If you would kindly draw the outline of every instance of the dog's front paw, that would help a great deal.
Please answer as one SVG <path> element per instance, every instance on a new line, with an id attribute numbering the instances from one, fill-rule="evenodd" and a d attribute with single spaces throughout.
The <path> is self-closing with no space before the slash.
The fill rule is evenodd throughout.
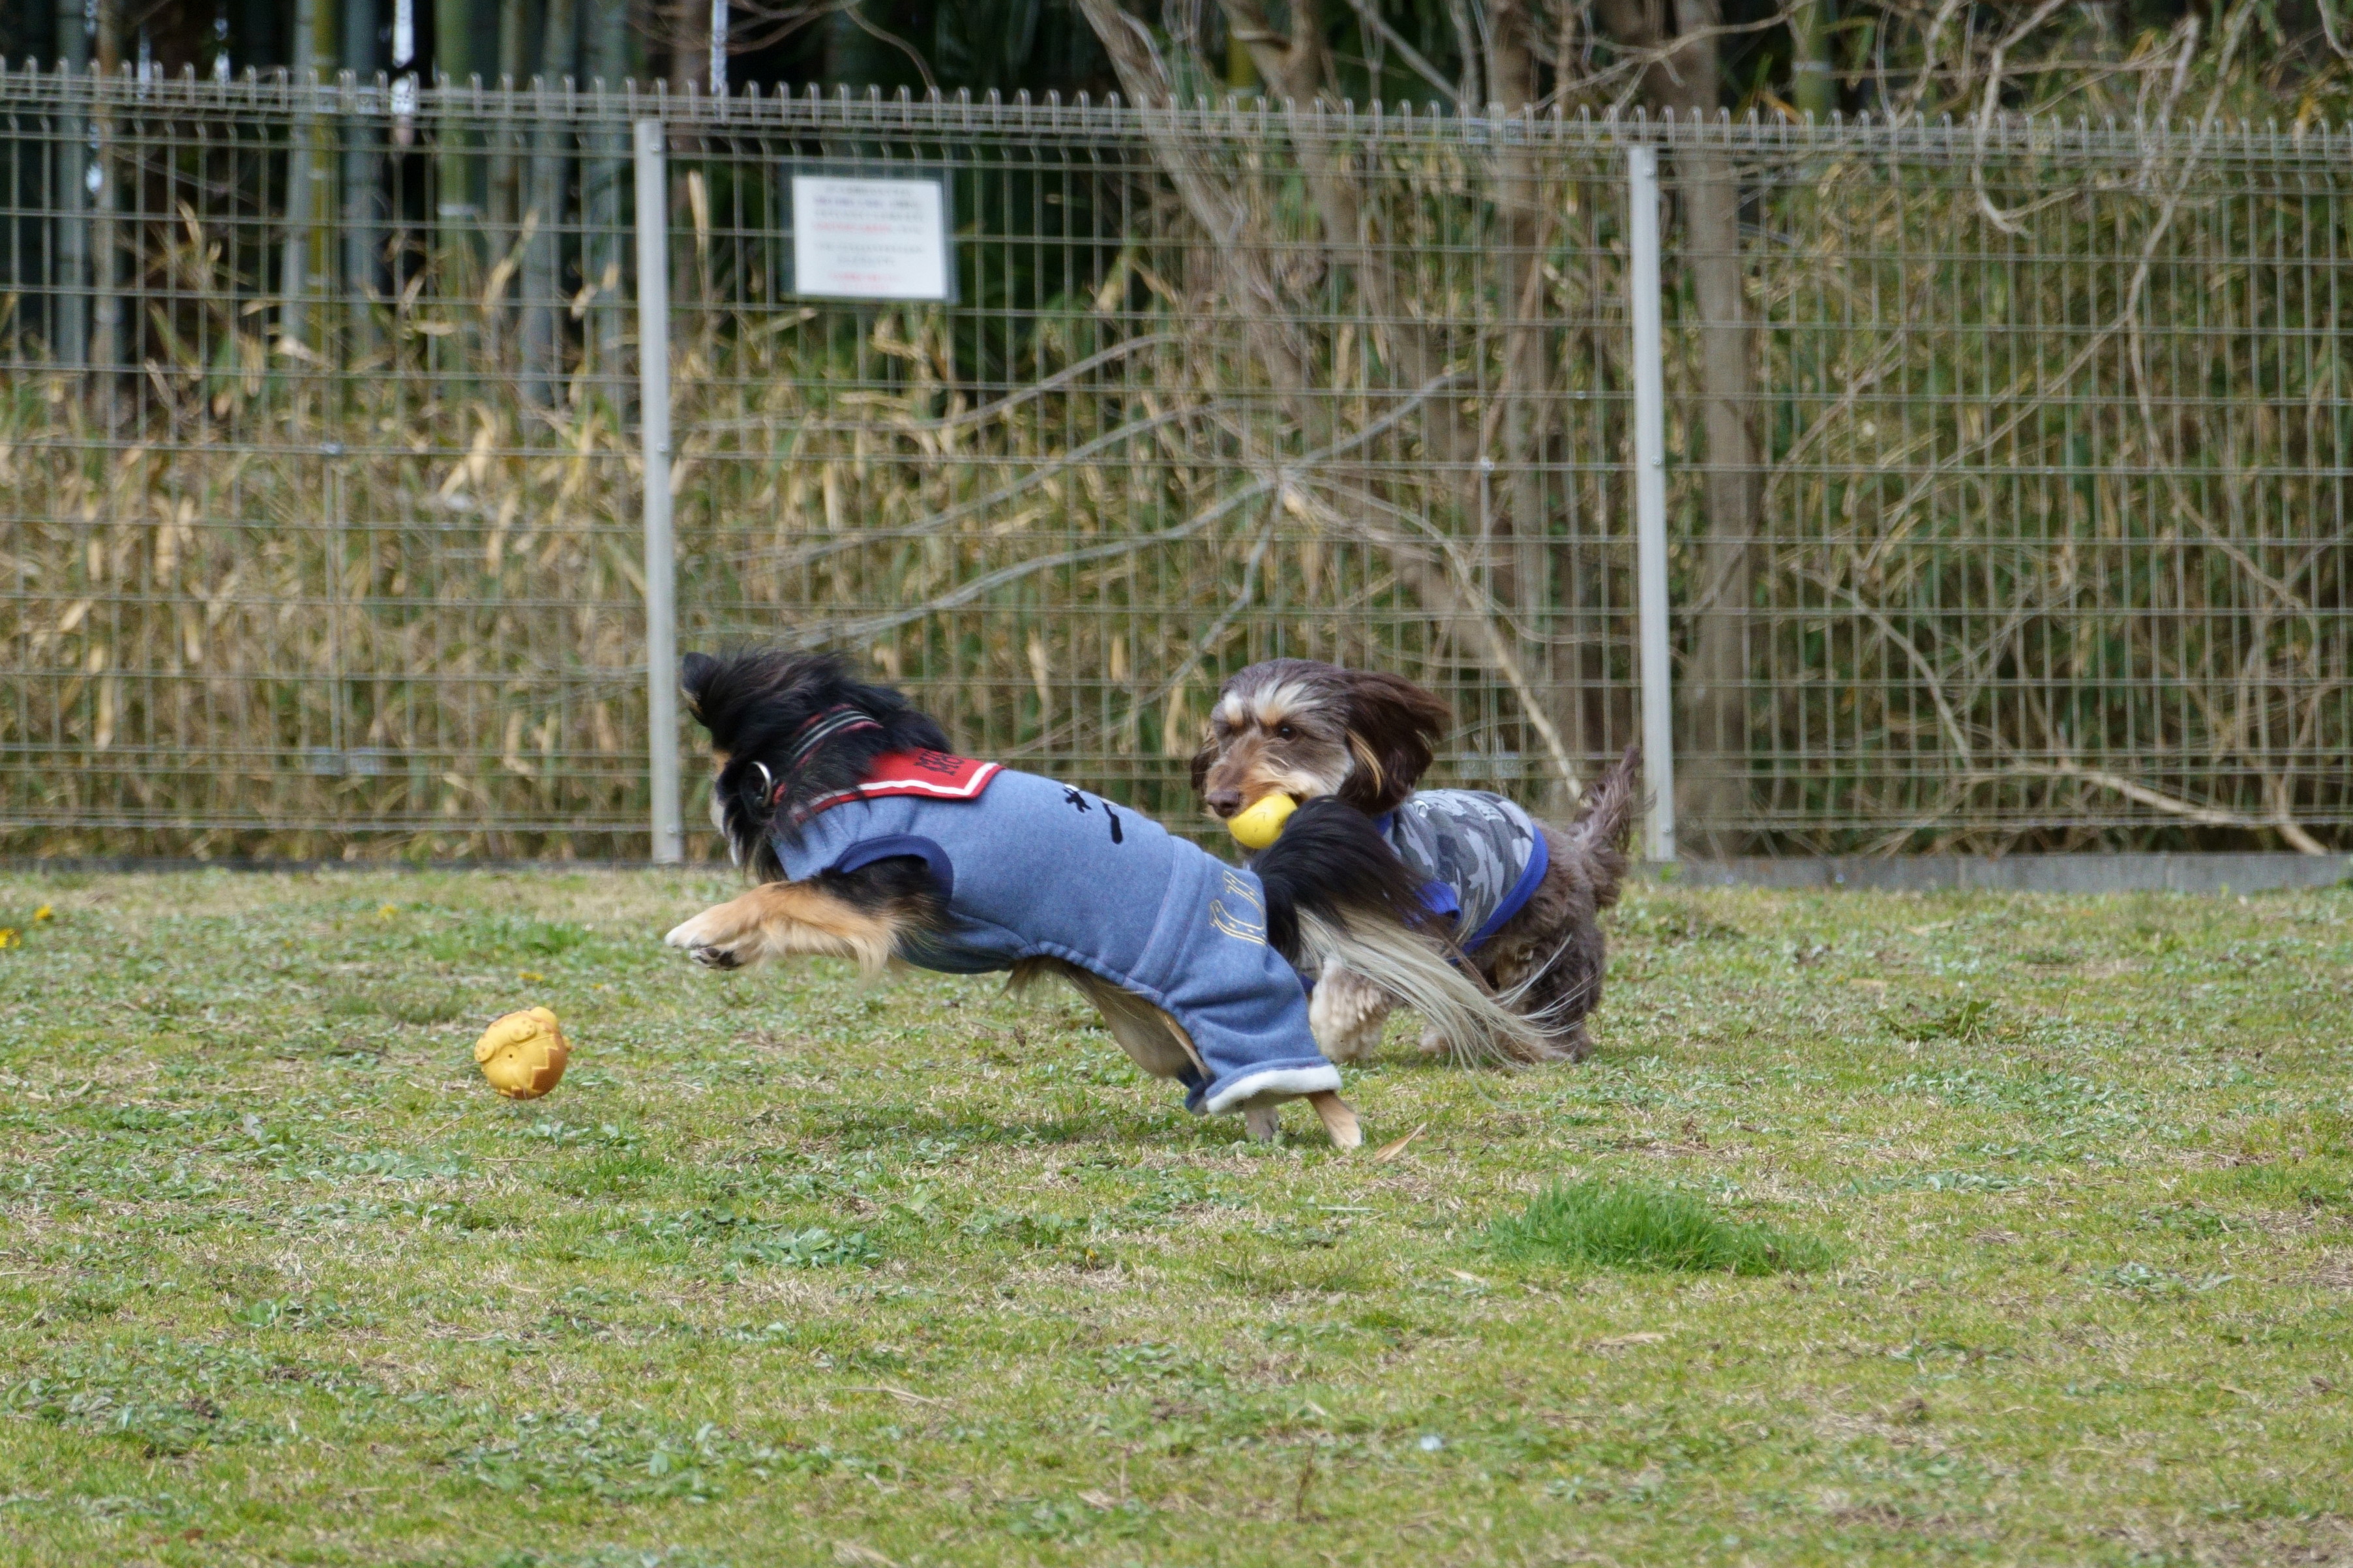
<path id="1" fill-rule="evenodd" d="M 756 932 L 744 932 L 732 929 L 733 922 L 723 920 L 723 907 L 706 911 L 671 930 L 665 938 L 666 944 L 684 950 L 695 963 L 708 968 L 725 971 L 745 967 L 754 955 L 746 950 L 756 941 Z"/>

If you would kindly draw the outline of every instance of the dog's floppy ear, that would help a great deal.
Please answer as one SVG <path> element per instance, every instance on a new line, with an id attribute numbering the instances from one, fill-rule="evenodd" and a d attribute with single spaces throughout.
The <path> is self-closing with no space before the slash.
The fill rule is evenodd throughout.
<path id="1" fill-rule="evenodd" d="M 1434 759 L 1434 745 L 1451 724 L 1451 710 L 1440 697 L 1402 678 L 1382 672 L 1345 671 L 1343 695 L 1349 747 L 1356 764 L 1337 793 L 1339 796 L 1373 816 L 1394 808 L 1410 794 Z"/>
<path id="2" fill-rule="evenodd" d="M 699 720 L 702 714 L 702 695 L 711 679 L 721 668 L 717 658 L 700 653 L 689 653 L 681 658 L 680 674 L 681 692 L 691 713 Z"/>
<path id="3" fill-rule="evenodd" d="M 1213 731 L 1206 735 L 1201 745 L 1192 756 L 1189 763 L 1189 773 L 1191 786 L 1197 796 L 1205 791 L 1208 772 L 1218 760 L 1220 750 Z"/>
<path id="4" fill-rule="evenodd" d="M 1191 786 L 1197 797 L 1205 793 L 1208 773 L 1219 759 L 1221 749 L 1214 722 L 1203 722 L 1200 744 L 1190 759 L 1188 768 Z M 1213 720 L 1219 704 L 1223 702 L 1234 682 L 1230 680 L 1212 697 L 1211 710 Z"/>

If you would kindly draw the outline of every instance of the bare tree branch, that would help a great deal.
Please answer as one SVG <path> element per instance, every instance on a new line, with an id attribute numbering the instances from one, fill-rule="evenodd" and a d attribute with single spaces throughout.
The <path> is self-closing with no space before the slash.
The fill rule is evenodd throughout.
<path id="1" fill-rule="evenodd" d="M 2024 39 L 2070 0 L 2044 0 L 2034 11 L 1994 47 L 1975 132 L 1971 172 L 1972 184 L 1978 205 L 1990 222 L 2003 233 L 2014 235 L 2021 231 L 2019 224 L 1992 202 L 1984 185 L 1984 153 L 2000 99 L 2008 51 Z"/>
<path id="2" fill-rule="evenodd" d="M 1377 0 L 1347 0 L 1363 24 L 1371 28 L 1391 47 L 1395 49 L 1409 67 L 1459 109 L 1463 105 L 1455 85 L 1449 82 L 1431 63 L 1400 36 L 1380 16 Z"/>

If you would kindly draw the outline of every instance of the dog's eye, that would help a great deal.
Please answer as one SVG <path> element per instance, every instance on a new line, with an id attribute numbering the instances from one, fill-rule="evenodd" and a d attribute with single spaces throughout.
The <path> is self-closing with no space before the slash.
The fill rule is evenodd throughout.
<path id="1" fill-rule="evenodd" d="M 1276 725 L 1275 734 L 1278 739 L 1288 740 L 1296 738 L 1296 732 L 1293 727 L 1286 722 Z"/>

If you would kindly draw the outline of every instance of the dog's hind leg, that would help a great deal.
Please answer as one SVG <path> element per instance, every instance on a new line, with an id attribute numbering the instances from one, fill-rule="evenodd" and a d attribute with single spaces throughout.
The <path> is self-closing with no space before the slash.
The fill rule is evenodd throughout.
<path id="1" fill-rule="evenodd" d="M 1335 1147 L 1346 1151 L 1361 1145 L 1361 1130 L 1353 1110 L 1333 1090 L 1312 1091 L 1303 1097 L 1315 1111 Z M 1279 1111 L 1282 1100 L 1261 1100 L 1241 1107 L 1247 1135 L 1254 1142 L 1271 1142 L 1279 1133 Z"/>
<path id="2" fill-rule="evenodd" d="M 1054 958 L 1026 959 L 1016 966 L 1008 984 L 1013 990 L 1025 990 L 1044 974 L 1060 974 L 1093 1004 L 1110 1033 L 1141 1069 L 1156 1077 L 1176 1079 L 1188 1069 L 1204 1076 L 1208 1070 L 1188 1034 L 1173 1017 L 1155 1005 L 1092 973 Z M 1355 1112 L 1334 1092 L 1326 1090 L 1306 1095 L 1336 1147 L 1352 1150 L 1362 1142 Z M 1242 1113 L 1247 1135 L 1256 1142 L 1271 1142 L 1279 1134 L 1279 1101 L 1245 1105 Z"/>
<path id="3" fill-rule="evenodd" d="M 1532 939 L 1520 942 L 1514 952 L 1499 957 L 1493 980 L 1514 998 L 1514 1006 L 1543 1030 L 1547 1052 L 1542 1059 L 1577 1061 L 1591 1054 L 1586 1019 L 1599 1002 L 1608 961 L 1604 938 L 1599 925 L 1584 918 L 1546 950 Z"/>
<path id="4" fill-rule="evenodd" d="M 1017 992 L 1025 990 L 1043 974 L 1056 974 L 1067 981 L 1097 1009 L 1108 1031 L 1140 1069 L 1159 1079 L 1179 1079 L 1188 1069 L 1206 1075 L 1206 1068 L 1189 1036 L 1176 1020 L 1156 1005 L 1093 973 L 1061 960 L 1042 957 L 1021 960 L 1014 968 L 1008 988 Z"/>
<path id="5" fill-rule="evenodd" d="M 1366 1059 L 1374 1054 L 1380 1043 L 1391 1002 L 1368 978 L 1336 963 L 1327 967 L 1318 978 L 1310 1003 L 1310 1027 L 1324 1056 L 1339 1063 Z"/>
<path id="6" fill-rule="evenodd" d="M 1324 1090 L 1311 1093 L 1305 1097 L 1321 1120 L 1334 1146 L 1343 1150 L 1352 1150 L 1360 1146 L 1363 1138 L 1356 1113 L 1335 1092 Z"/>

